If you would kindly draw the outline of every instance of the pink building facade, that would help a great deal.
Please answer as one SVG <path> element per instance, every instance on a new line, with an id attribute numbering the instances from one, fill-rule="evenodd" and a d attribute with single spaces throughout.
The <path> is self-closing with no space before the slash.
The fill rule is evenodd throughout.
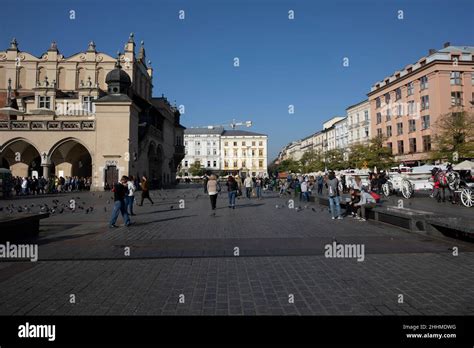
<path id="1" fill-rule="evenodd" d="M 450 112 L 464 110 L 473 112 L 474 90 L 474 47 L 464 46 L 452 46 L 446 43 L 444 48 L 438 51 L 430 50 L 429 55 L 421 58 L 414 64 L 409 65 L 373 86 L 368 96 L 370 105 L 371 125 L 371 136 L 383 135 L 387 138 L 386 143 L 399 161 L 408 164 L 415 164 L 429 159 L 429 153 L 434 147 L 433 140 L 436 133 L 436 123 L 439 117 Z"/>

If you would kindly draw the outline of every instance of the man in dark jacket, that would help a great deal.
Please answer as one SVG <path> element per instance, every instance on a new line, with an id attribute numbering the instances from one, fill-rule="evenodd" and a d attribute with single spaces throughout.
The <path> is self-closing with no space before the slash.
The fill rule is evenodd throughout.
<path id="1" fill-rule="evenodd" d="M 114 184 L 113 190 L 114 194 L 114 207 L 109 225 L 110 228 L 114 228 L 119 227 L 115 225 L 115 224 L 120 212 L 122 216 L 127 227 L 131 224 L 126 205 L 125 200 L 126 195 L 128 194 L 128 189 L 127 187 L 128 177 L 124 175 L 119 183 Z"/>

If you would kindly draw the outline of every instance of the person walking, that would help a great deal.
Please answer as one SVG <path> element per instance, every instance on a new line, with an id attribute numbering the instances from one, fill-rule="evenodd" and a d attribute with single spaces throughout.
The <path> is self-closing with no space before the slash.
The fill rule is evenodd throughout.
<path id="1" fill-rule="evenodd" d="M 204 193 L 206 194 L 208 192 L 207 189 L 207 185 L 209 178 L 207 174 L 206 173 L 203 177 L 203 185 Z"/>
<path id="2" fill-rule="evenodd" d="M 332 215 L 332 219 L 343 219 L 341 215 L 340 200 L 340 195 L 338 186 L 339 182 L 332 170 L 329 174 L 327 183 L 328 189 L 328 197 L 330 205 L 330 210 Z"/>
<path id="3" fill-rule="evenodd" d="M 250 199 L 251 197 L 252 184 L 253 184 L 252 178 L 248 175 L 247 176 L 244 181 L 244 185 L 246 190 L 246 195 L 247 199 Z"/>
<path id="4" fill-rule="evenodd" d="M 145 198 L 149 200 L 153 206 L 154 203 L 150 197 L 149 192 L 149 182 L 146 176 L 144 176 L 146 175 L 142 176 L 142 181 L 140 182 L 140 186 L 142 190 L 141 198 L 141 202 L 139 205 L 139 206 L 143 206 L 143 205 Z"/>
<path id="5" fill-rule="evenodd" d="M 134 194 L 136 190 L 136 187 L 134 183 L 134 177 L 130 175 L 127 183 L 127 187 L 128 191 L 126 197 L 126 203 L 127 209 L 130 215 L 132 216 L 136 215 L 133 211 L 134 198 Z"/>
<path id="6" fill-rule="evenodd" d="M 229 202 L 229 208 L 235 209 L 235 204 L 238 188 L 238 184 L 234 177 L 230 175 L 228 178 L 226 185 L 227 186 Z"/>
<path id="7" fill-rule="evenodd" d="M 220 190 L 219 183 L 217 182 L 217 178 L 213 173 L 209 178 L 207 182 L 207 186 L 206 188 L 210 199 L 212 211 L 212 216 L 216 216 L 215 215 L 216 206 L 218 193 Z"/>
<path id="8" fill-rule="evenodd" d="M 320 174 L 317 179 L 317 193 L 318 195 L 322 195 L 323 191 L 324 177 Z"/>
<path id="9" fill-rule="evenodd" d="M 259 177 L 257 178 L 256 179 L 255 184 L 256 196 L 259 201 L 262 197 L 262 192 L 263 180 Z"/>
<path id="10" fill-rule="evenodd" d="M 309 202 L 309 190 L 308 183 L 307 179 L 304 179 L 302 183 L 300 184 L 301 190 L 302 198 L 304 202 Z"/>
<path id="11" fill-rule="evenodd" d="M 131 223 L 127 210 L 126 204 L 125 202 L 125 198 L 128 192 L 127 186 L 128 178 L 127 176 L 123 176 L 120 182 L 114 184 L 112 191 L 114 192 L 114 206 L 109 224 L 109 228 L 114 228 L 119 227 L 115 224 L 120 213 L 124 220 L 126 226 L 128 227 Z"/>

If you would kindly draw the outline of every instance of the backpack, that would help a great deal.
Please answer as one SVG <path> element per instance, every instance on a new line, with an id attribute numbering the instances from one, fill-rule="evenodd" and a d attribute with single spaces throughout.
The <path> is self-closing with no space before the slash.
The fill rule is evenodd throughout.
<path id="1" fill-rule="evenodd" d="M 377 202 L 375 203 L 379 203 L 381 198 L 381 196 L 375 192 L 371 191 L 373 192 L 370 192 L 370 194 L 374 199 Z"/>

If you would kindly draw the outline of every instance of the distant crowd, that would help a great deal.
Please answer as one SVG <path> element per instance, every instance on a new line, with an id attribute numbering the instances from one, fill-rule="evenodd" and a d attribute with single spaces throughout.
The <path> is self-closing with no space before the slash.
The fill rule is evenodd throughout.
<path id="1" fill-rule="evenodd" d="M 17 196 L 36 195 L 56 193 L 70 192 L 89 191 L 91 186 L 92 181 L 91 177 L 61 177 L 53 176 L 46 178 L 42 176 L 38 178 L 34 176 L 32 177 L 18 177 L 12 177 L 12 190 Z"/>

